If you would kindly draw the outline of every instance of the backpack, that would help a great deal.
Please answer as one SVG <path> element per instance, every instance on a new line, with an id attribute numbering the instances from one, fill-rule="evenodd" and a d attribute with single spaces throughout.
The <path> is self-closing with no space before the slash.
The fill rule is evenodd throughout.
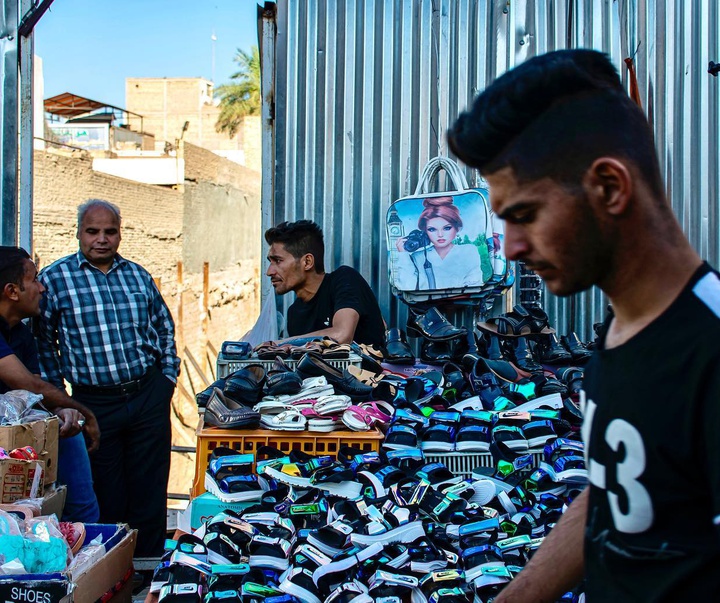
<path id="1" fill-rule="evenodd" d="M 446 157 L 436 157 L 428 162 L 421 175 L 414 194 L 397 200 L 390 204 L 386 217 L 389 279 L 393 294 L 409 305 L 453 298 L 481 301 L 499 294 L 512 284 L 513 279 L 502 249 L 502 223 L 495 218 L 490 208 L 488 190 L 484 188 L 470 189 L 464 175 L 455 162 Z M 440 170 L 444 169 L 455 190 L 429 193 L 429 186 Z"/>

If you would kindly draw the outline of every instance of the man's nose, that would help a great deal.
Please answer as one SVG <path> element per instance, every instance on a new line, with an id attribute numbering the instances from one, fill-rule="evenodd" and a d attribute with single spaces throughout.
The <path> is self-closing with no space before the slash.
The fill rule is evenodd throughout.
<path id="1" fill-rule="evenodd" d="M 508 260 L 520 260 L 526 258 L 530 250 L 530 246 L 527 238 L 522 228 L 506 222 L 504 232 L 504 253 Z"/>
<path id="2" fill-rule="evenodd" d="M 46 289 L 41 282 L 37 281 L 38 289 L 40 294 L 43 294 L 46 290 Z"/>
<path id="3" fill-rule="evenodd" d="M 272 264 L 269 264 L 267 269 L 266 271 L 266 275 L 271 277 L 274 272 L 274 268 Z"/>

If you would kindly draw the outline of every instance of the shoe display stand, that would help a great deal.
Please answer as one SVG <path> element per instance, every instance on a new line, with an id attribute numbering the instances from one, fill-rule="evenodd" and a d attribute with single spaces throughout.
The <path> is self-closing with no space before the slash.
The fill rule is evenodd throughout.
<path id="1" fill-rule="evenodd" d="M 216 448 L 222 446 L 237 450 L 239 454 L 255 454 L 259 447 L 266 446 L 275 447 L 283 452 L 299 450 L 312 455 L 328 455 L 335 458 L 339 449 L 344 446 L 356 447 L 364 452 L 379 451 L 384 437 L 377 428 L 367 432 L 358 432 L 337 430 L 329 433 L 305 432 L 294 432 L 258 429 L 250 430 L 235 430 L 205 427 L 201 417 L 196 433 L 197 438 L 195 475 L 191 493 L 191 499 L 205 493 L 204 479 L 211 453 Z"/>
<path id="2" fill-rule="evenodd" d="M 266 371 L 273 367 L 274 359 L 268 359 L 250 358 L 242 360 L 227 360 L 221 352 L 218 356 L 216 364 L 216 378 L 221 379 L 226 377 L 232 373 L 249 365 L 256 364 L 262 365 Z M 362 362 L 361 357 L 354 353 L 350 353 L 347 358 L 339 359 L 335 359 L 323 358 L 327 363 L 341 371 L 350 366 L 355 366 L 360 367 Z M 287 358 L 283 360 L 287 366 L 293 369 L 299 360 Z"/>

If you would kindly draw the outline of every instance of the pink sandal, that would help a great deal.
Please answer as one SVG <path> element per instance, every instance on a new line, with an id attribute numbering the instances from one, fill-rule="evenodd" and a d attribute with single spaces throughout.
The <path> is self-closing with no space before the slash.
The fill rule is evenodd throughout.
<path id="1" fill-rule="evenodd" d="M 387 403 L 380 401 L 363 402 L 359 405 L 353 405 L 346 409 L 342 417 L 343 423 L 350 429 L 356 431 L 367 431 L 373 428 L 377 424 L 386 424 L 391 420 L 394 409 Z"/>

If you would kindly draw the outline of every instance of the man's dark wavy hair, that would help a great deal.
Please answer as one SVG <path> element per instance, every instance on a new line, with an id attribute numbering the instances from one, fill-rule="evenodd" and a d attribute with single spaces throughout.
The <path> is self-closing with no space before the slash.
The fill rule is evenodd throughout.
<path id="1" fill-rule="evenodd" d="M 0 246 L 0 292 L 4 290 L 5 286 L 10 283 L 18 285 L 23 290 L 22 284 L 25 268 L 25 260 L 31 259 L 29 254 L 23 248 L 11 246 Z"/>
<path id="2" fill-rule="evenodd" d="M 268 229 L 265 233 L 265 239 L 268 245 L 279 243 L 283 245 L 287 252 L 297 259 L 308 253 L 314 256 L 316 273 L 320 274 L 324 273 L 324 241 L 322 229 L 311 220 L 301 220 L 294 222 L 284 222 Z"/>
<path id="3" fill-rule="evenodd" d="M 562 185 L 572 189 L 579 187 L 583 175 L 597 157 L 608 156 L 626 159 L 635 165 L 654 194 L 664 199 L 663 185 L 651 128 L 642 110 L 629 98 L 613 65 L 605 54 L 589 49 L 559 50 L 532 58 L 498 78 L 478 96 L 470 110 L 462 113 L 447 133 L 450 149 L 464 162 L 488 175 L 508 166 L 520 182 L 528 182 L 547 177 Z"/>

